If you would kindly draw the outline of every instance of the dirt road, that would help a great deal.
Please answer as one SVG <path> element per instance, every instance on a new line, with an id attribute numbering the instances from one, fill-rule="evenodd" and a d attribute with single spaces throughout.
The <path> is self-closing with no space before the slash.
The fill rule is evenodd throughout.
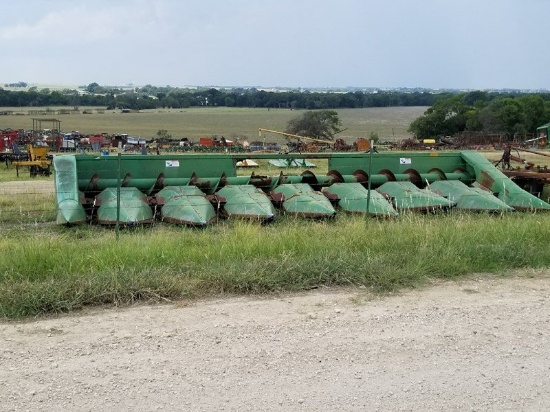
<path id="1" fill-rule="evenodd" d="M 510 279 L 478 278 L 459 283 L 448 283 L 395 296 L 372 298 L 363 290 L 319 290 L 300 295 L 263 298 L 231 298 L 200 302 L 89 311 L 80 314 L 29 322 L 0 324 L 0 408 L 4 411 L 180 410 L 185 411 L 493 411 L 541 411 L 550 409 L 550 270 L 533 278 L 517 277 Z"/>

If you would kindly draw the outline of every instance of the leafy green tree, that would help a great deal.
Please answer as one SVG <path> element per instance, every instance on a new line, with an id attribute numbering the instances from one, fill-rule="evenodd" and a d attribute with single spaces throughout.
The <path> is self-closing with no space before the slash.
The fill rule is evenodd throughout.
<path id="1" fill-rule="evenodd" d="M 467 111 L 466 111 L 464 115 L 466 120 L 466 130 L 471 131 L 482 131 L 483 127 L 482 123 L 481 123 L 479 115 L 479 111 L 475 109 L 471 109 Z"/>
<path id="2" fill-rule="evenodd" d="M 424 115 L 414 120 L 410 125 L 408 131 L 412 134 L 418 139 L 427 138 L 443 134 L 442 131 L 442 124 L 444 120 L 444 116 L 443 116 L 432 108 L 431 108 L 426 111 Z"/>
<path id="3" fill-rule="evenodd" d="M 487 92 L 485 91 L 474 91 L 467 93 L 463 96 L 463 103 L 469 106 L 475 106 L 481 103 L 483 103 L 489 100 L 489 96 Z"/>
<path id="4" fill-rule="evenodd" d="M 86 88 L 86 90 L 90 93 L 95 93 L 97 88 L 99 87 L 99 84 L 96 82 L 92 82 L 94 83 L 90 83 Z"/>
<path id="5" fill-rule="evenodd" d="M 542 118 L 544 119 L 539 126 L 542 124 L 544 124 L 550 121 L 550 101 L 545 101 L 544 104 L 544 110 Z"/>
<path id="6" fill-rule="evenodd" d="M 549 119 L 544 117 L 545 107 L 544 101 L 540 95 L 527 95 L 519 98 L 518 99 L 522 107 L 523 115 L 523 123 L 526 131 L 529 132 L 534 133 L 537 127 L 547 122 Z"/>
<path id="7" fill-rule="evenodd" d="M 467 114 L 470 109 L 462 100 L 462 96 L 453 96 L 453 97 L 437 101 L 434 105 L 425 112 L 424 116 L 414 120 L 409 127 L 409 132 L 413 134 L 416 138 L 430 138 L 443 135 L 451 135 L 466 130 Z"/>
<path id="8" fill-rule="evenodd" d="M 517 99 L 511 98 L 503 98 L 494 100 L 485 108 L 480 111 L 480 119 L 483 126 L 483 131 L 490 133 L 507 133 L 512 136 L 517 132 L 520 132 L 526 128 L 519 126 L 523 124 L 523 113 L 521 104 Z"/>
<path id="9" fill-rule="evenodd" d="M 161 106 L 163 107 L 174 108 L 181 107 L 177 99 L 170 95 L 160 101 Z"/>
<path id="10" fill-rule="evenodd" d="M 170 135 L 166 129 L 159 129 L 156 134 L 161 139 L 169 139 L 172 137 L 171 133 Z"/>
<path id="11" fill-rule="evenodd" d="M 334 135 L 342 131 L 340 128 L 341 122 L 336 111 L 332 110 L 322 110 L 318 111 L 307 111 L 300 116 L 290 120 L 287 125 L 286 133 L 326 140 L 333 140 Z"/>
<path id="12" fill-rule="evenodd" d="M 465 130 L 472 131 L 480 131 L 486 133 L 506 133 L 510 135 L 530 133 L 534 132 L 538 126 L 550 120 L 550 97 L 546 94 L 523 94 L 512 93 L 506 94 L 477 91 L 455 95 L 444 96 L 438 100 L 425 112 L 423 116 L 414 120 L 409 127 L 409 131 L 418 138 L 434 137 L 444 135 L 452 135 Z"/>

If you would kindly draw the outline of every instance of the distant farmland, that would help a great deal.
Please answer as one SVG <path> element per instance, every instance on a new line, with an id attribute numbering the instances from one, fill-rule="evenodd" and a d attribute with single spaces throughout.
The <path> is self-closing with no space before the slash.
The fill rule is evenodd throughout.
<path id="1" fill-rule="evenodd" d="M 198 108 L 155 110 L 146 110 L 139 113 L 128 113 L 122 114 L 120 110 L 106 111 L 101 114 L 90 108 L 80 108 L 80 114 L 44 115 L 28 115 L 29 110 L 37 110 L 37 108 L 1 108 L 12 113 L 0 116 L 0 129 L 32 129 L 32 118 L 55 118 L 60 120 L 63 131 L 77 130 L 83 134 L 106 133 L 125 133 L 150 139 L 156 136 L 158 130 L 164 129 L 175 138 L 187 137 L 197 141 L 199 136 L 224 136 L 230 138 L 245 138 L 251 141 L 258 138 L 258 128 L 263 128 L 284 131 L 289 120 L 300 115 L 304 111 L 284 109 L 207 107 L 209 108 Z M 407 131 L 411 121 L 423 114 L 427 107 L 391 107 L 387 108 L 337 109 L 344 131 L 337 136 L 351 142 L 359 137 L 369 138 L 372 133 L 377 133 L 381 140 L 399 140 L 411 137 Z M 282 139 L 275 135 L 266 135 L 266 139 L 277 142 Z M 89 110 L 92 114 L 82 114 L 83 110 Z"/>

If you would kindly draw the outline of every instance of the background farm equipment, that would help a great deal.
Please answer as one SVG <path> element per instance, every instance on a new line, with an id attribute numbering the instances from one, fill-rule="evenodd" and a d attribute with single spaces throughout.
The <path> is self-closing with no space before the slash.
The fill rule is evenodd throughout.
<path id="1" fill-rule="evenodd" d="M 12 130 L 2 130 L 0 133 L 0 153 L 9 153 L 14 144 L 18 144 L 20 134 L 18 131 Z"/>
<path id="2" fill-rule="evenodd" d="M 297 135 L 289 133 L 266 129 L 259 128 L 259 133 L 260 139 L 264 133 L 271 133 L 283 136 L 287 139 L 288 152 L 315 152 L 324 151 L 333 147 L 334 142 L 327 140 L 320 139 L 304 136 Z"/>
<path id="3" fill-rule="evenodd" d="M 550 154 L 532 149 L 528 149 L 517 146 L 511 146 L 505 150 L 501 159 L 493 164 L 502 168 L 502 173 L 508 177 L 526 191 L 536 196 L 540 197 L 543 191 L 545 185 L 550 184 L 550 169 L 546 166 L 536 166 L 533 162 L 521 157 L 520 152 L 527 153 L 539 156 L 550 157 Z M 523 168 L 519 167 L 511 167 L 512 162 L 523 164 Z M 506 150 L 510 150 L 508 163 L 505 162 Z"/>
<path id="4" fill-rule="evenodd" d="M 22 152 L 19 148 L 19 144 L 24 144 L 28 141 L 27 136 L 23 130 L 16 131 L 9 129 L 0 131 L 0 162 L 5 162 L 7 168 L 11 162 L 18 161 L 28 160 L 28 155 L 27 151 Z"/>
<path id="5" fill-rule="evenodd" d="M 287 139 L 288 152 L 309 152 L 332 151 L 342 152 L 353 151 L 366 151 L 370 150 L 370 143 L 367 139 L 361 138 L 356 139 L 352 144 L 347 143 L 344 139 L 340 138 L 333 140 L 327 140 L 292 134 L 278 131 L 260 128 L 259 133 L 260 137 L 262 137 L 264 133 L 271 133 L 283 136 Z"/>
<path id="6" fill-rule="evenodd" d="M 223 135 L 219 140 L 217 137 L 209 138 L 205 137 L 201 137 L 199 140 L 199 145 L 205 147 L 231 147 L 234 145 L 233 141 L 226 139 Z"/>
<path id="7" fill-rule="evenodd" d="M 49 176 L 51 174 L 52 156 L 49 155 L 50 147 L 46 145 L 27 144 L 27 160 L 20 160 L 12 161 L 12 165 L 16 167 L 17 176 L 19 176 L 19 167 L 28 167 L 30 171 L 30 176 L 35 177 L 39 175 Z"/>

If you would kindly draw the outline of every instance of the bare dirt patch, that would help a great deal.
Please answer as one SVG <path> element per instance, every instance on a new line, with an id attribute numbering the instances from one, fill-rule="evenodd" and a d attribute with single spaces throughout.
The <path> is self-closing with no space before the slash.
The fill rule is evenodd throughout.
<path id="1" fill-rule="evenodd" d="M 115 407 L 120 410 L 261 411 L 377 410 L 382 411 L 413 410 L 473 410 L 496 411 L 545 410 L 550 407 L 549 374 L 550 277 L 538 273 L 535 278 L 516 277 L 512 279 L 480 278 L 458 283 L 447 283 L 397 296 L 374 298 L 361 290 L 322 290 L 300 295 L 259 298 L 232 298 L 191 303 L 89 311 L 82 314 L 21 323 L 0 323 L 0 396 L 2 410 L 99 410 Z"/>

